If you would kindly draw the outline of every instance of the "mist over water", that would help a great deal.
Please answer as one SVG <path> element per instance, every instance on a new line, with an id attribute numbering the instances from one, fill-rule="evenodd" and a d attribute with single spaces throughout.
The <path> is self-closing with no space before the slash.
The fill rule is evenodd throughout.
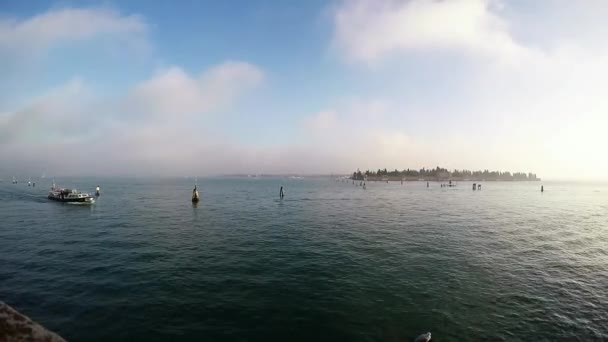
<path id="1" fill-rule="evenodd" d="M 607 184 L 532 182 L 513 183 L 485 182 L 481 191 L 471 191 L 471 183 L 461 182 L 454 188 L 440 188 L 438 183 L 409 182 L 404 185 L 368 182 L 367 189 L 325 178 L 199 178 L 200 203 L 194 207 L 190 201 L 193 179 L 152 179 L 100 178 L 57 179 L 58 185 L 92 191 L 98 183 L 103 193 L 94 206 L 73 206 L 46 200 L 50 180 L 37 180 L 35 189 L 23 184 L 0 183 L 0 299 L 71 341 L 218 341 L 411 341 L 422 332 L 432 331 L 434 341 L 559 341 L 608 339 L 608 188 Z M 279 186 L 285 186 L 285 199 L 279 200 Z"/>

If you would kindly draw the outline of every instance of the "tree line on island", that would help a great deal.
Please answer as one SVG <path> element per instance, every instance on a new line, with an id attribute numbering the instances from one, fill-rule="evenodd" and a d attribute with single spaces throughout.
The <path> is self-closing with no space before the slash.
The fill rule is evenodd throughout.
<path id="1" fill-rule="evenodd" d="M 409 169 L 389 171 L 386 168 L 373 171 L 368 170 L 362 173 L 359 169 L 351 175 L 351 179 L 356 180 L 405 180 L 414 180 L 437 181 L 449 180 L 460 181 L 539 181 L 540 179 L 533 173 L 516 172 L 512 173 L 508 171 L 499 171 L 479 170 L 475 171 L 467 170 L 459 170 L 455 169 L 451 171 L 447 169 L 438 166 L 434 168 L 429 169 L 423 168 L 419 170 Z"/>

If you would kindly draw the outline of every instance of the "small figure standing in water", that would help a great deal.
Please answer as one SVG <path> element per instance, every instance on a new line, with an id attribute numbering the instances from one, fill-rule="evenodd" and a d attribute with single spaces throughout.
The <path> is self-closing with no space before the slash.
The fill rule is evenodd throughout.
<path id="1" fill-rule="evenodd" d="M 363 189 L 366 190 L 366 185 L 364 181 L 363 185 Z"/>
<path id="2" fill-rule="evenodd" d="M 100 196 L 100 187 L 101 186 L 97 185 L 95 193 L 96 196 Z"/>
<path id="3" fill-rule="evenodd" d="M 427 180 L 426 187 L 429 188 L 429 183 Z"/>
<path id="4" fill-rule="evenodd" d="M 283 199 L 284 197 L 283 185 L 282 187 L 281 185 L 280 190 L 280 199 Z"/>
<path id="5" fill-rule="evenodd" d="M 431 334 L 432 333 L 428 332 L 424 334 L 422 334 L 415 339 L 415 342 L 427 342 L 431 341 Z"/>
<path id="6" fill-rule="evenodd" d="M 35 187 L 35 184 L 37 183 L 33 182 L 32 185 L 32 187 Z"/>
<path id="7" fill-rule="evenodd" d="M 541 192 L 544 192 L 544 188 L 542 184 L 541 187 Z"/>

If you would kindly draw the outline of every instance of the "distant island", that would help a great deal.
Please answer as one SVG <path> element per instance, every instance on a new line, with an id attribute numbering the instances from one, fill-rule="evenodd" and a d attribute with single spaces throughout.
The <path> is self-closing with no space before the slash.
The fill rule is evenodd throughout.
<path id="1" fill-rule="evenodd" d="M 359 169 L 349 177 L 354 180 L 385 181 L 415 181 L 419 180 L 430 181 L 445 181 L 449 180 L 458 181 L 540 181 L 536 174 L 532 173 L 518 172 L 512 173 L 508 171 L 498 171 L 480 170 L 476 171 L 466 170 L 456 170 L 450 171 L 439 166 L 433 169 L 429 169 L 423 168 L 419 170 L 407 169 L 400 171 L 396 169 L 390 172 L 386 168 L 373 171 L 368 170 L 362 173 Z"/>

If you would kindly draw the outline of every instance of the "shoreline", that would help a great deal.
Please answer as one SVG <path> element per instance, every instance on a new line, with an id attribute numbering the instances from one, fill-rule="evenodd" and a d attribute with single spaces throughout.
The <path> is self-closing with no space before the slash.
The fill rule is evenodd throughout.
<path id="1" fill-rule="evenodd" d="M 373 177 L 367 176 L 367 179 L 357 178 L 351 177 L 349 177 L 350 180 L 367 181 L 383 181 L 398 182 L 403 181 L 412 182 L 416 181 L 429 182 L 446 182 L 450 181 L 455 182 L 539 182 L 542 180 L 540 178 L 534 179 L 518 180 L 520 179 L 511 179 L 507 180 L 503 179 L 476 179 L 454 178 L 433 177 L 433 178 L 401 177 L 390 176 L 386 177 Z"/>

